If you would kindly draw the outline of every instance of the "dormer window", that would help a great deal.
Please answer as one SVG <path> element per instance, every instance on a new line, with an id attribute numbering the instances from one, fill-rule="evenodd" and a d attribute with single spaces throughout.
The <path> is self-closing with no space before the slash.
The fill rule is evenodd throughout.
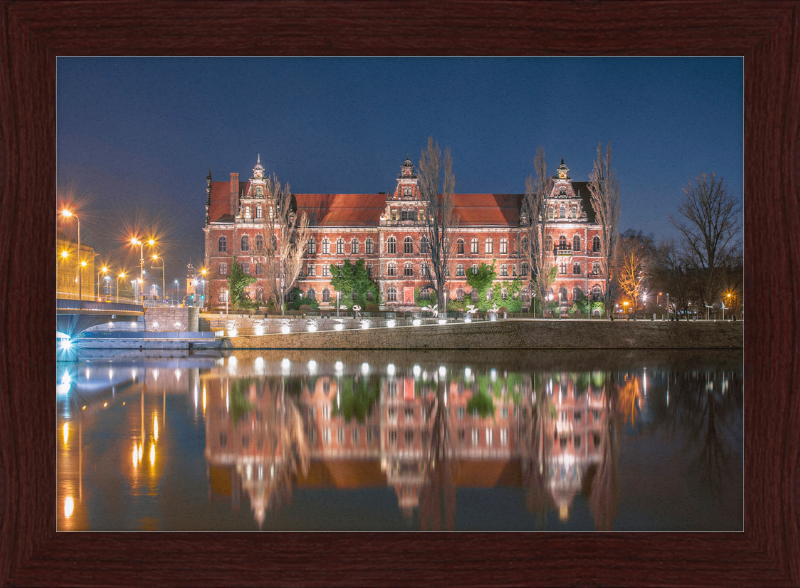
<path id="1" fill-rule="evenodd" d="M 403 194 L 405 198 L 411 198 L 412 194 L 412 190 L 410 186 L 407 186 L 403 188 Z"/>
<path id="2" fill-rule="evenodd" d="M 255 189 L 255 193 L 256 197 L 262 197 L 263 195 L 263 188 L 260 186 L 256 186 Z"/>

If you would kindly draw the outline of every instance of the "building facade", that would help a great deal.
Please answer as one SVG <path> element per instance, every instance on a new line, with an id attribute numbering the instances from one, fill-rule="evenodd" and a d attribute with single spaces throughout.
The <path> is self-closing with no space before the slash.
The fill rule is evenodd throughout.
<path id="1" fill-rule="evenodd" d="M 362 194 L 293 194 L 298 214 L 305 213 L 310 218 L 311 237 L 296 287 L 327 309 L 335 299 L 329 267 L 361 259 L 378 286 L 386 309 L 410 309 L 415 306 L 414 289 L 427 287 L 425 260 L 417 218 L 424 208 L 413 163 L 406 158 L 392 193 Z M 238 173 L 231 173 L 228 181 L 213 181 L 210 169 L 207 181 L 205 237 L 206 305 L 213 307 L 224 305 L 233 255 L 244 271 L 257 279 L 246 292 L 252 300 L 262 301 L 269 295 L 263 272 L 250 253 L 261 247 L 268 234 L 269 208 L 266 198 L 266 175 L 259 158 L 250 178 L 241 182 Z M 523 306 L 530 306 L 530 271 L 521 246 L 526 230 L 522 194 L 454 194 L 458 228 L 453 234 L 454 244 L 447 295 L 448 299 L 460 299 L 473 295 L 466 277 L 483 263 L 494 264 L 500 283 L 520 277 L 524 284 L 521 293 Z M 549 198 L 549 215 L 546 240 L 547 265 L 559 268 L 551 292 L 563 309 L 571 306 L 578 296 L 587 295 L 599 300 L 605 288 L 600 264 L 601 228 L 596 222 L 587 182 L 573 182 L 562 159 Z"/>

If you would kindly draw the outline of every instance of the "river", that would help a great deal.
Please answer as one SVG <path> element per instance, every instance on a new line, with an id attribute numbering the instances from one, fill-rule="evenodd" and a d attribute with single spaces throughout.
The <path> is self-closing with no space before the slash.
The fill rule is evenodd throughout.
<path id="1" fill-rule="evenodd" d="M 169 358 L 115 353 L 57 362 L 58 531 L 372 530 L 559 531 L 624 530 L 667 531 L 740 531 L 743 527 L 743 416 L 742 353 L 738 351 L 369 351 L 206 351 Z"/>

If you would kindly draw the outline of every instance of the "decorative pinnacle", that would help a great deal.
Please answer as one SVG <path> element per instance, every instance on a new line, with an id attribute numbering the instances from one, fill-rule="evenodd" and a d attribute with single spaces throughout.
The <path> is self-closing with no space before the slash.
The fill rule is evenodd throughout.
<path id="1" fill-rule="evenodd" d="M 260 164 L 260 154 L 259 152 L 257 159 L 257 163 Z M 562 159 L 562 164 L 563 162 L 563 157 Z"/>

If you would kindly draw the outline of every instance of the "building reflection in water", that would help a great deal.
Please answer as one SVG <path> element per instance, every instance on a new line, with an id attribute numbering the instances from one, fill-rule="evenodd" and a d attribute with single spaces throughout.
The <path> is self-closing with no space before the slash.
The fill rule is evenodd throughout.
<path id="1" fill-rule="evenodd" d="M 291 502 L 293 488 L 349 488 L 394 487 L 400 511 L 411 520 L 417 510 L 420 529 L 454 529 L 457 488 L 524 487 L 527 507 L 545 529 L 549 510 L 562 521 L 569 520 L 574 499 L 579 494 L 588 502 L 596 530 L 612 530 L 621 498 L 619 459 L 622 428 L 653 427 L 643 416 L 646 405 L 646 376 L 642 373 L 586 372 L 500 372 L 495 369 L 449 371 L 448 366 L 384 366 L 354 365 L 267 361 L 259 357 L 252 372 L 235 359 L 202 377 L 202 388 L 208 392 L 206 448 L 211 499 L 227 499 L 238 509 L 242 494 L 246 494 L 260 526 L 269 512 Z M 698 459 L 707 464 L 714 457 L 705 450 Z M 706 413 L 713 415 L 713 405 L 706 403 Z M 673 393 L 671 410 L 675 410 L 678 404 Z"/>

